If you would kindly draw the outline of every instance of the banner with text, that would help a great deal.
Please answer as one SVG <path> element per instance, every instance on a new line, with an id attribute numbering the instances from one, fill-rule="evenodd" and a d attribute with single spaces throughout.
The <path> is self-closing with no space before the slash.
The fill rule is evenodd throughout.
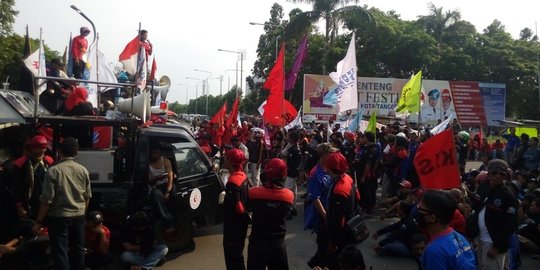
<path id="1" fill-rule="evenodd" d="M 499 120 L 505 120 L 505 102 L 506 86 L 502 83 L 490 83 L 462 81 L 423 80 L 422 89 L 420 115 L 412 112 L 409 116 L 409 122 L 419 122 L 433 126 L 453 115 L 463 126 L 500 126 Z M 378 109 L 378 115 L 392 117 L 396 116 L 395 110 L 400 96 L 401 90 L 407 79 L 358 77 L 358 105 L 364 109 L 364 116 L 371 114 L 371 110 Z M 326 75 L 305 74 L 304 79 L 304 90 L 303 97 L 304 121 L 328 121 L 337 119 L 335 106 L 327 105 L 323 103 L 324 96 L 338 86 Z M 357 110 L 352 110 L 348 117 L 353 118 Z"/>

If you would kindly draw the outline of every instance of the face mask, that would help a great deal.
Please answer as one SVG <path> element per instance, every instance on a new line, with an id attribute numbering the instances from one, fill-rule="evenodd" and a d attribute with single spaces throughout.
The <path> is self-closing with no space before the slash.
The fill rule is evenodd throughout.
<path id="1" fill-rule="evenodd" d="M 418 210 L 417 210 L 414 216 L 414 218 L 417 224 L 422 228 L 424 228 L 428 225 L 435 222 L 426 222 L 423 214 Z"/>

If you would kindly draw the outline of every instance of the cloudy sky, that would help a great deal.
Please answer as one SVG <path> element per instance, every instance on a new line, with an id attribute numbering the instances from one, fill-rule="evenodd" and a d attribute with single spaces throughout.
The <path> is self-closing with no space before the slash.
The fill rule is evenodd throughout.
<path id="1" fill-rule="evenodd" d="M 118 0 L 17 0 L 15 8 L 20 12 L 16 20 L 14 30 L 20 34 L 24 34 L 25 25 L 29 24 L 30 34 L 33 38 L 39 38 L 39 28 L 43 28 L 43 38 L 48 46 L 62 53 L 69 40 L 70 33 L 78 34 L 80 26 L 90 26 L 80 15 L 71 9 L 69 5 L 75 5 L 85 13 L 95 24 L 100 37 L 99 47 L 111 63 L 117 60 L 118 56 L 126 44 L 136 35 L 140 21 L 143 29 L 149 30 L 149 39 L 153 44 L 158 66 L 159 74 L 170 76 L 172 83 L 168 99 L 185 103 L 187 94 L 190 99 L 195 97 L 196 80 L 187 80 L 186 76 L 204 79 L 210 74 L 194 71 L 196 69 L 211 71 L 213 77 L 224 76 L 223 87 L 225 92 L 229 77 L 231 87 L 235 81 L 235 71 L 225 71 L 229 69 L 234 70 L 237 62 L 237 55 L 233 53 L 219 52 L 218 49 L 237 51 L 246 49 L 247 54 L 244 62 L 243 77 L 249 75 L 256 57 L 256 50 L 259 37 L 263 32 L 263 27 L 250 25 L 249 22 L 263 22 L 269 19 L 271 6 L 276 2 L 283 6 L 286 14 L 296 6 L 304 10 L 310 10 L 310 6 L 282 0 L 198 0 L 192 1 L 154 0 L 150 1 L 132 0 L 128 1 Z M 502 21 L 508 31 L 516 38 L 523 27 L 535 28 L 535 22 L 540 22 L 540 0 L 517 0 L 511 1 L 493 0 L 489 1 L 469 0 L 433 0 L 434 5 L 450 9 L 459 9 L 463 19 L 472 22 L 480 32 L 495 19 Z M 428 0 L 364 0 L 359 3 L 376 7 L 384 11 L 395 10 L 403 19 L 410 20 L 416 19 L 418 15 L 428 15 Z M 219 94 L 220 84 L 218 78 L 209 81 L 211 94 L 215 95 Z"/>

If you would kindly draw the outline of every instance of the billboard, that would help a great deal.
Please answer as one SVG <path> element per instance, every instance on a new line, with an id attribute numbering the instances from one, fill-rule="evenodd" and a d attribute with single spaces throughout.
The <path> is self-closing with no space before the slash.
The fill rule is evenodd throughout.
<path id="1" fill-rule="evenodd" d="M 505 120 L 505 98 L 506 86 L 502 83 L 493 83 L 433 80 L 422 80 L 422 87 L 420 115 L 412 112 L 409 116 L 409 122 L 420 122 L 432 126 L 452 115 L 458 119 L 462 125 L 471 126 L 500 126 L 499 120 Z M 378 115 L 389 116 L 396 116 L 395 109 L 401 93 L 401 89 L 408 79 L 358 77 L 358 99 L 359 108 L 363 108 L 363 115 L 370 115 L 372 110 L 377 110 Z M 304 74 L 304 81 L 303 106 L 304 119 L 310 119 L 322 121 L 336 120 L 336 109 L 332 106 L 323 103 L 324 96 L 337 86 L 327 75 Z M 357 113 L 352 111 L 352 115 Z"/>

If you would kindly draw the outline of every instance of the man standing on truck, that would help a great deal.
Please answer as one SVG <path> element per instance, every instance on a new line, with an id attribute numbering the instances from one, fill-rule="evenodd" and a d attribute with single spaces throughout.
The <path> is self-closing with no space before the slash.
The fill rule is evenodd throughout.
<path id="1" fill-rule="evenodd" d="M 46 217 L 50 239 L 51 253 L 55 269 L 68 269 L 75 270 L 84 269 L 85 265 L 85 246 L 84 242 L 85 232 L 85 213 L 90 199 L 92 195 L 90 185 L 90 179 L 88 171 L 85 167 L 73 160 L 78 153 L 79 147 L 78 141 L 71 137 L 64 139 L 59 149 L 61 159 L 59 163 L 49 169 L 45 180 L 41 197 L 41 204 L 36 221 L 39 225 L 44 223 Z"/>
<path id="2" fill-rule="evenodd" d="M 243 170 L 244 164 L 247 160 L 242 150 L 234 148 L 226 151 L 224 167 L 229 170 L 230 174 L 225 189 L 226 193 L 224 201 L 223 236 L 223 241 L 224 255 L 227 269 L 233 270 L 234 269 L 241 270 L 245 269 L 245 265 L 243 253 L 248 226 L 250 218 L 245 208 L 248 200 L 248 184 L 247 177 Z"/>

